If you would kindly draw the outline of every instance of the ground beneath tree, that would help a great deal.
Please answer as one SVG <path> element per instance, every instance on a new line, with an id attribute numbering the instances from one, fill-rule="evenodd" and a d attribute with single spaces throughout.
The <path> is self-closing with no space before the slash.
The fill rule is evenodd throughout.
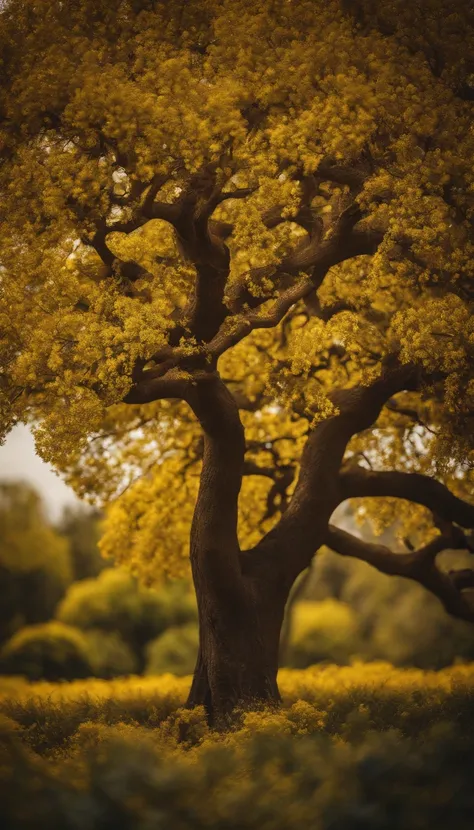
<path id="1" fill-rule="evenodd" d="M 458 666 L 438 672 L 396 669 L 381 663 L 340 668 L 332 666 L 281 672 L 282 710 L 240 713 L 226 735 L 209 731 L 203 709 L 182 709 L 190 679 L 168 676 L 110 681 L 84 681 L 67 684 L 28 684 L 12 677 L 0 681 L 0 726 L 1 748 L 0 781 L 3 826 L 10 828 L 74 828 L 78 830 L 173 827 L 181 830 L 209 828 L 285 830 L 289 828 L 418 828 L 467 830 L 472 828 L 474 755 L 474 665 Z"/>

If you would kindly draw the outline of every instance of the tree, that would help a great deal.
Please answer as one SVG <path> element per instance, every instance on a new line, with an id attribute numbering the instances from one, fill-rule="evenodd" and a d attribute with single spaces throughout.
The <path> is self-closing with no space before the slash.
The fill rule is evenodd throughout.
<path id="1" fill-rule="evenodd" d="M 26 624 L 44 622 L 53 616 L 56 606 L 73 578 L 68 544 L 46 521 L 39 495 L 26 484 L 5 482 L 0 484 L 0 591 L 2 599 L 0 611 L 0 642 L 9 638 L 17 629 Z"/>
<path id="2" fill-rule="evenodd" d="M 149 579 L 186 570 L 190 526 L 190 562 L 199 605 L 200 649 L 188 705 L 205 704 L 211 721 L 218 722 L 239 702 L 278 702 L 277 673 L 280 628 L 290 587 L 322 545 L 423 584 L 454 615 L 472 622 L 472 569 L 443 573 L 435 561 L 444 547 L 468 547 L 474 508 L 470 503 L 474 399 L 472 299 L 473 253 L 473 11 L 461 0 L 416 3 L 324 0 L 197 0 L 191 3 L 150 0 L 65 0 L 41 6 L 33 0 L 10 0 L 0 17 L 2 75 L 0 209 L 2 365 L 1 406 L 4 433 L 19 419 L 34 424 L 38 451 L 84 495 L 100 504 L 112 503 L 103 548 Z M 329 523 L 335 507 L 346 499 L 363 499 L 358 508 L 381 524 L 397 520 L 406 545 L 402 553 L 366 543 Z"/>

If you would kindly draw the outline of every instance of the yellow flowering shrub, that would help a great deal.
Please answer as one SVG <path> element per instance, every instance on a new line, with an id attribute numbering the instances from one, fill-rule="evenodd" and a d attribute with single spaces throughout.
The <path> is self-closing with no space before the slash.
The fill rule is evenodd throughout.
<path id="1" fill-rule="evenodd" d="M 458 666 L 438 672 L 393 669 L 388 663 L 365 666 L 282 671 L 280 682 L 284 699 L 282 709 L 238 714 L 231 729 L 224 733 L 210 731 L 203 707 L 188 710 L 182 708 L 186 682 L 170 676 L 109 681 L 78 681 L 67 685 L 14 683 L 0 690 L 0 785 L 3 814 L 12 828 L 55 827 L 71 823 L 84 830 L 97 822 L 150 827 L 159 820 L 180 828 L 268 828 L 283 830 L 313 826 L 330 829 L 336 822 L 353 827 L 362 818 L 376 826 L 402 827 L 443 828 L 447 820 L 457 830 L 469 830 L 471 818 L 473 752 L 471 722 L 474 678 L 473 666 Z"/>

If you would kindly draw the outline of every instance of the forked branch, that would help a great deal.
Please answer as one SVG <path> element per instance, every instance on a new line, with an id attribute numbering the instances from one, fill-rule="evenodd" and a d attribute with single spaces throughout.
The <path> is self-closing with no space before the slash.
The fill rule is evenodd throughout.
<path id="1" fill-rule="evenodd" d="M 452 547 L 458 543 L 448 536 L 440 535 L 427 545 L 417 550 L 406 553 L 396 553 L 385 546 L 366 542 L 339 528 L 329 525 L 325 542 L 329 548 L 342 555 L 356 558 L 373 566 L 382 573 L 404 577 L 417 582 L 438 597 L 447 612 L 451 615 L 470 622 L 474 622 L 474 605 L 463 592 L 466 588 L 474 588 L 474 570 L 465 569 L 448 573 L 441 572 L 435 562 L 437 555 L 442 551 Z"/>
<path id="2" fill-rule="evenodd" d="M 277 561 L 291 584 L 298 574 L 308 566 L 315 552 L 321 545 L 332 513 L 341 501 L 339 471 L 347 444 L 353 435 L 371 426 L 376 420 L 385 402 L 398 391 L 416 389 L 420 381 L 420 372 L 414 365 L 396 365 L 386 365 L 381 376 L 370 386 L 359 386 L 336 392 L 330 397 L 338 411 L 310 431 L 301 460 L 300 473 L 290 505 L 275 527 L 267 534 L 258 547 L 264 556 L 270 555 Z"/>

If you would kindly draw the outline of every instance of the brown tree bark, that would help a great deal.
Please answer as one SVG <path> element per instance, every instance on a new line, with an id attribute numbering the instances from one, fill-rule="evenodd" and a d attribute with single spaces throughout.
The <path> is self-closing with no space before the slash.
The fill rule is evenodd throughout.
<path id="1" fill-rule="evenodd" d="M 188 707 L 204 706 L 210 726 L 225 727 L 232 712 L 240 707 L 256 708 L 260 705 L 275 706 L 280 702 L 277 680 L 279 643 L 284 607 L 284 603 L 277 595 L 272 601 L 259 595 L 253 580 L 245 580 L 241 603 L 228 607 L 211 604 L 205 585 L 195 581 L 199 610 L 200 646 L 191 688 L 187 702 Z"/>
<path id="2" fill-rule="evenodd" d="M 411 384 L 412 370 L 407 368 L 386 374 L 371 387 L 348 390 L 337 397 L 338 413 L 311 431 L 303 457 L 299 479 L 289 507 L 274 529 L 251 551 L 241 552 L 237 536 L 237 506 L 244 468 L 245 440 L 238 408 L 232 395 L 215 372 L 195 384 L 187 398 L 204 431 L 203 467 L 191 534 L 191 564 L 199 611 L 200 649 L 188 705 L 205 705 L 210 723 L 221 724 L 235 707 L 278 702 L 277 676 L 281 628 L 286 604 L 295 580 L 309 565 L 314 554 L 325 540 L 330 517 L 341 498 L 338 475 L 347 442 L 354 433 L 370 425 L 376 418 L 384 402 L 398 389 Z"/>
<path id="3" fill-rule="evenodd" d="M 245 449 L 245 441 L 237 405 L 218 375 L 212 375 L 194 388 L 188 399 L 204 430 L 204 455 L 200 486 L 191 533 L 191 564 L 198 605 L 200 636 L 199 654 L 188 702 L 188 706 L 205 705 L 210 723 L 217 726 L 225 723 L 227 717 L 238 705 L 275 704 L 280 700 L 276 680 L 278 665 L 278 645 L 286 598 L 277 584 L 269 584 L 258 575 L 249 571 L 249 558 L 241 554 L 237 537 L 237 502 L 242 479 Z"/>

